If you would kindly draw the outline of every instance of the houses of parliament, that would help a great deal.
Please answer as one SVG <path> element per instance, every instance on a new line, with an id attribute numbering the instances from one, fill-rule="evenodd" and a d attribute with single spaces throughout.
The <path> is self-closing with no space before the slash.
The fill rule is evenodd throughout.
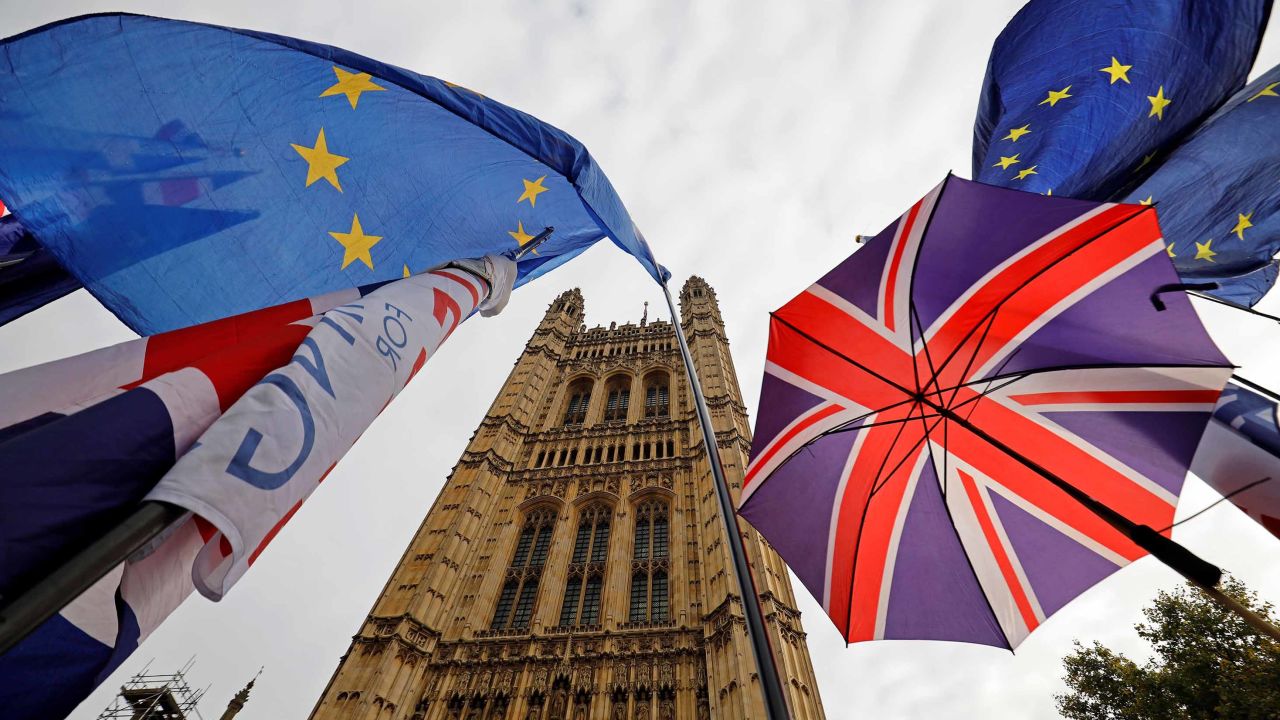
<path id="1" fill-rule="evenodd" d="M 671 322 L 655 321 L 586 328 L 582 293 L 571 289 L 552 302 L 312 711 L 314 720 L 599 720 L 748 719 L 764 717 L 764 705 L 702 436 Z M 748 459 L 750 429 L 715 293 L 705 281 L 694 276 L 680 292 L 681 323 L 700 375 L 731 492 L 736 498 Z M 786 566 L 755 530 L 739 520 L 774 654 L 793 719 L 808 720 L 825 717 Z"/>

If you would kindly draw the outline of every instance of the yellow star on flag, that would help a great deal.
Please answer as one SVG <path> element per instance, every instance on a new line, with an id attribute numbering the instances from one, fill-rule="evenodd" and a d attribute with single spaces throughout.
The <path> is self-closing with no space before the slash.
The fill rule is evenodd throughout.
<path id="1" fill-rule="evenodd" d="M 1156 156 L 1158 152 L 1152 152 L 1152 153 L 1145 155 L 1139 165 L 1134 169 L 1133 173 L 1138 173 L 1149 164 Z"/>
<path id="2" fill-rule="evenodd" d="M 1249 98 L 1246 102 L 1251 102 L 1263 96 L 1280 97 L 1280 95 L 1275 90 L 1276 86 L 1280 86 L 1280 82 L 1275 82 L 1269 84 L 1257 93 Z"/>
<path id="3" fill-rule="evenodd" d="M 1133 65 L 1122 65 L 1117 58 L 1113 56 L 1109 67 L 1101 68 L 1100 72 L 1108 73 L 1110 77 L 1110 84 L 1114 84 L 1119 80 L 1130 83 L 1126 72 L 1131 69 Z"/>
<path id="4" fill-rule="evenodd" d="M 1148 198 L 1139 201 L 1139 204 L 1149 206 L 1153 204 L 1153 196 L 1148 196 Z"/>
<path id="5" fill-rule="evenodd" d="M 1171 258 L 1175 258 L 1176 256 L 1174 252 L 1174 243 L 1169 243 L 1166 247 L 1166 251 L 1167 255 Z"/>
<path id="6" fill-rule="evenodd" d="M 1015 142 L 1022 136 L 1031 132 L 1029 128 L 1029 123 L 1017 128 L 1010 129 L 1009 134 L 1002 139 Z"/>
<path id="7" fill-rule="evenodd" d="M 523 228 L 522 222 L 518 222 L 517 231 L 508 231 L 508 233 L 512 238 L 516 240 L 519 246 L 522 246 L 532 240 L 534 236 L 526 233 Z"/>
<path id="8" fill-rule="evenodd" d="M 1042 105 L 1048 103 L 1052 108 L 1059 101 L 1073 96 L 1068 93 L 1072 86 L 1068 85 L 1060 91 L 1049 90 L 1047 98 L 1038 104 Z"/>
<path id="9" fill-rule="evenodd" d="M 999 167 L 1002 169 L 1008 169 L 1011 165 L 1016 164 L 1021 161 L 1019 159 L 1020 153 L 1013 156 L 1001 156 L 1000 160 L 992 166 L 995 167 Z"/>
<path id="10" fill-rule="evenodd" d="M 453 89 L 467 92 L 475 95 L 481 98 L 486 98 L 483 94 L 471 89 L 455 83 L 445 80 L 441 80 L 445 85 Z"/>
<path id="11" fill-rule="evenodd" d="M 1034 174 L 1039 174 L 1035 171 L 1037 166 L 1032 166 L 1017 173 L 1016 179 L 1023 180 L 1027 177 Z"/>
<path id="12" fill-rule="evenodd" d="M 536 207 L 536 198 L 539 194 L 549 191 L 549 188 L 545 188 L 542 184 L 546 177 L 546 174 L 533 181 L 522 179 L 524 190 L 516 202 L 518 203 L 527 199 L 533 207 Z"/>
<path id="13" fill-rule="evenodd" d="M 1213 263 L 1213 258 L 1217 253 L 1211 250 L 1212 238 L 1203 243 L 1195 242 L 1197 250 L 1195 257 L 1198 260 L 1205 260 Z"/>
<path id="14" fill-rule="evenodd" d="M 1163 111 L 1172 101 L 1164 96 L 1163 90 L 1163 86 L 1161 85 L 1156 96 L 1146 96 L 1152 106 L 1148 117 L 1155 117 L 1159 120 L 1163 120 Z"/>
<path id="15" fill-rule="evenodd" d="M 410 277 L 411 275 L 410 271 L 406 263 L 403 266 L 403 277 L 406 278 Z"/>
<path id="16" fill-rule="evenodd" d="M 323 91 L 320 97 L 327 97 L 341 94 L 346 96 L 352 108 L 356 108 L 361 93 L 368 91 L 385 91 L 384 87 L 379 86 L 372 82 L 370 73 L 352 73 L 335 66 L 333 68 L 339 82 Z"/>
<path id="17" fill-rule="evenodd" d="M 292 148 L 309 164 L 305 186 L 308 187 L 319 179 L 325 179 L 337 190 L 342 191 L 337 175 L 336 169 L 347 162 L 350 158 L 330 153 L 327 148 L 327 144 L 323 128 L 321 128 L 313 147 L 295 144 L 291 144 Z"/>
<path id="18" fill-rule="evenodd" d="M 1244 240 L 1243 235 L 1244 230 L 1253 226 L 1251 218 L 1254 213 L 1252 212 L 1248 214 L 1238 214 L 1238 221 L 1235 227 L 1232 231 L 1236 234 L 1240 240 Z"/>
<path id="19" fill-rule="evenodd" d="M 371 236 L 364 233 L 357 214 L 353 214 L 353 221 L 350 231 L 346 233 L 334 232 L 328 233 L 344 247 L 344 255 L 341 269 L 344 269 L 355 260 L 359 259 L 371 269 L 375 268 L 370 253 L 371 248 L 381 240 L 383 236 Z"/>

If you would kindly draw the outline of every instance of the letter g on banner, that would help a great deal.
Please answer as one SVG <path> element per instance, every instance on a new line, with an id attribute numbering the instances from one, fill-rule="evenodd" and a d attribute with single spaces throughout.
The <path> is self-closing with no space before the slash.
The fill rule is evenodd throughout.
<path id="1" fill-rule="evenodd" d="M 302 425 L 303 437 L 299 452 L 292 462 L 282 470 L 276 471 L 261 470 L 251 465 L 263 435 L 258 429 L 250 427 L 226 469 L 227 473 L 256 487 L 266 490 L 273 490 L 287 483 L 302 466 L 310 455 L 315 441 L 315 425 L 310 409 L 302 392 L 293 380 L 285 375 L 274 373 L 262 379 L 262 384 L 274 385 L 288 397 L 297 408 Z"/>

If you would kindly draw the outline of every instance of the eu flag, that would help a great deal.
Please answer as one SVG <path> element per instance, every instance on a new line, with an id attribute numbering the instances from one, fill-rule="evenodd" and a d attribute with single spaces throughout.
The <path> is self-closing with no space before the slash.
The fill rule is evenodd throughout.
<path id="1" fill-rule="evenodd" d="M 1126 202 L 1156 203 L 1167 250 L 1182 278 L 1192 282 L 1216 282 L 1220 288 L 1208 292 L 1241 305 L 1254 305 L 1275 283 L 1278 267 L 1273 257 L 1280 247 L 1280 67 L 1273 68 L 1228 101 L 1183 143 L 1174 149 L 1148 179 L 1127 196 Z"/>
<path id="2" fill-rule="evenodd" d="M 994 43 L 981 95 L 974 132 L 973 178 L 984 182 L 1028 191 L 1105 201 L 1144 176 L 1165 146 L 1191 130 L 1231 94 L 1241 88 L 1252 65 L 1271 7 L 1271 0 L 1081 0 L 1072 2 L 1031 0 L 1010 22 Z"/>
<path id="3" fill-rule="evenodd" d="M 130 327 L 143 334 L 153 334 L 321 293 L 394 279 L 453 259 L 514 251 L 550 226 L 551 239 L 519 264 L 521 284 L 561 264 L 606 235 L 660 280 L 663 274 L 607 178 L 581 143 L 562 131 L 469 89 L 382 63 L 341 49 L 264 33 L 124 14 L 71 18 L 0 42 L 7 63 L 0 73 L 0 196 L 45 248 Z"/>

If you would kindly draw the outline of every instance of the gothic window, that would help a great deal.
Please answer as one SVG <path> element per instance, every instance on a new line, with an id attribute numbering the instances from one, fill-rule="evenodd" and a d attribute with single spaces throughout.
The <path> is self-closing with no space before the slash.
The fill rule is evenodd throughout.
<path id="1" fill-rule="evenodd" d="M 667 374 L 663 372 L 655 372 L 645 377 L 645 408 L 644 417 L 649 418 L 662 418 L 669 417 L 669 383 Z"/>
<path id="2" fill-rule="evenodd" d="M 590 399 L 593 383 L 589 378 L 581 378 L 571 383 L 567 394 L 568 398 L 563 421 L 563 425 L 581 425 L 585 420 L 586 414 Z"/>
<path id="3" fill-rule="evenodd" d="M 604 422 L 619 421 L 626 421 L 628 412 L 631 381 L 629 377 L 624 375 L 618 375 L 609 379 L 606 388 L 606 403 L 604 417 Z"/>
<path id="4" fill-rule="evenodd" d="M 542 507 L 530 513 L 522 527 L 512 559 L 506 574 L 507 578 L 501 590 L 491 625 L 491 629 L 523 629 L 528 627 L 535 603 L 540 576 L 547 557 L 555 522 L 556 512 L 554 508 Z"/>
<path id="5" fill-rule="evenodd" d="M 568 578 L 559 621 L 559 626 L 592 625 L 599 623 L 602 584 L 607 556 L 612 509 L 603 503 L 593 503 L 580 512 L 573 550 L 567 574 Z"/>
<path id="6" fill-rule="evenodd" d="M 669 614 L 669 599 L 668 576 L 669 554 L 668 512 L 666 504 L 659 500 L 646 500 L 637 508 L 634 538 L 633 573 L 631 585 L 629 622 L 666 622 Z"/>

